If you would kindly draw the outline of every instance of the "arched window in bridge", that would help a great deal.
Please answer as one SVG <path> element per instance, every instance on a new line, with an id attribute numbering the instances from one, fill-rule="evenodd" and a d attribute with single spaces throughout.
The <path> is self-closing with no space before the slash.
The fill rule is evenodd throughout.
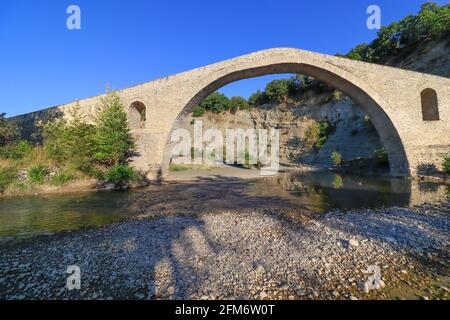
<path id="1" fill-rule="evenodd" d="M 437 94 L 435 90 L 428 88 L 424 89 L 421 93 L 421 99 L 422 111 L 423 121 L 435 121 L 439 120 L 439 116 L 438 103 Z"/>
<path id="2" fill-rule="evenodd" d="M 144 127 L 145 126 L 146 116 L 146 108 L 145 104 L 139 101 L 134 101 L 131 105 L 129 109 L 130 123 L 130 127 L 133 129 L 139 129 Z"/>

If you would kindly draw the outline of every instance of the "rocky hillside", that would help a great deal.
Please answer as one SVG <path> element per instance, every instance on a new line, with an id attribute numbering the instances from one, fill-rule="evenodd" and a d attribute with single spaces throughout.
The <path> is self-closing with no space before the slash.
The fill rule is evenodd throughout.
<path id="1" fill-rule="evenodd" d="M 445 77 L 450 77 L 450 35 L 447 35 L 438 39 L 422 42 L 406 50 L 400 54 L 387 60 L 384 64 L 415 71 L 423 72 Z"/>

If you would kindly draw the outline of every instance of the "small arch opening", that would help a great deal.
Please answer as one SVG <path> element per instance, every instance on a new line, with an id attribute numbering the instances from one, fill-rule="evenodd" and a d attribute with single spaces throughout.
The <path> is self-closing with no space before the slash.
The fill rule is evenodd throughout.
<path id="1" fill-rule="evenodd" d="M 421 92 L 421 101 L 423 121 L 436 121 L 440 120 L 438 107 L 438 103 L 437 94 L 435 90 L 429 88 L 425 89 Z"/>
<path id="2" fill-rule="evenodd" d="M 130 123 L 130 127 L 133 129 L 139 129 L 144 127 L 145 126 L 146 116 L 146 108 L 145 104 L 139 101 L 136 101 L 131 104 L 129 109 Z"/>

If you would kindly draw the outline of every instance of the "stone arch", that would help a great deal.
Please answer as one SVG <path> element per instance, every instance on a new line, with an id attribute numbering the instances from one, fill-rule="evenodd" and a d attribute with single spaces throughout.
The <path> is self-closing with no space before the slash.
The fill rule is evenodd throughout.
<path id="1" fill-rule="evenodd" d="M 147 109 L 145 103 L 139 100 L 135 100 L 130 104 L 128 112 L 129 114 L 129 120 L 131 129 L 140 129 L 144 127 L 145 127 L 146 117 L 146 113 Z"/>
<path id="2" fill-rule="evenodd" d="M 435 90 L 430 88 L 425 88 L 421 93 L 421 101 L 422 115 L 423 121 L 436 121 L 440 120 L 438 101 L 437 94 Z"/>
<path id="3" fill-rule="evenodd" d="M 406 176 L 410 175 L 410 167 L 403 143 L 394 125 L 385 110 L 393 111 L 391 107 L 373 88 L 360 78 L 356 77 L 347 71 L 336 67 L 332 64 L 316 63 L 295 63 L 288 62 L 284 63 L 275 63 L 249 68 L 243 68 L 227 73 L 216 76 L 208 75 L 209 79 L 213 78 L 213 81 L 208 81 L 197 90 L 183 107 L 179 113 L 172 127 L 171 131 L 180 125 L 185 117 L 192 111 L 193 107 L 199 103 L 209 95 L 229 83 L 249 78 L 257 77 L 272 74 L 284 74 L 289 73 L 306 75 L 311 76 L 326 83 L 343 92 L 353 99 L 369 116 L 380 137 L 381 142 L 386 150 L 389 158 L 391 174 L 397 176 Z M 170 142 L 170 134 L 169 134 L 164 150 L 161 167 L 164 176 L 167 174 L 170 161 L 170 151 L 174 145 Z"/>

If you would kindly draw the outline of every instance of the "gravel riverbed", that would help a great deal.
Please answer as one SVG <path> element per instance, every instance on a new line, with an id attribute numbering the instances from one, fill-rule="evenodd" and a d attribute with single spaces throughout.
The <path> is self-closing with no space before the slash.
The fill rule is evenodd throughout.
<path id="1" fill-rule="evenodd" d="M 97 228 L 38 237 L 21 241 L 6 242 L 0 245 L 0 299 L 344 299 L 401 298 L 448 299 L 450 231 L 450 202 L 437 205 L 424 205 L 410 209 L 394 207 L 373 210 L 335 211 L 322 214 L 297 214 L 295 210 L 255 209 L 226 210 L 209 214 L 161 216 L 117 223 Z M 68 265 L 78 265 L 81 271 L 81 289 L 68 290 L 66 286 Z M 381 276 L 377 289 L 364 292 L 364 284 L 372 274 L 374 265 L 380 268 Z"/>

